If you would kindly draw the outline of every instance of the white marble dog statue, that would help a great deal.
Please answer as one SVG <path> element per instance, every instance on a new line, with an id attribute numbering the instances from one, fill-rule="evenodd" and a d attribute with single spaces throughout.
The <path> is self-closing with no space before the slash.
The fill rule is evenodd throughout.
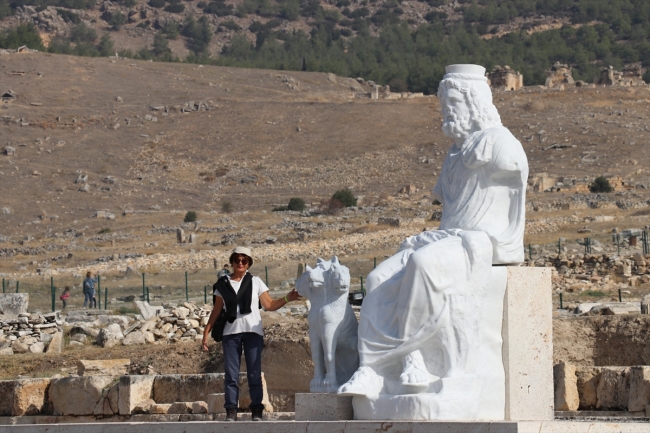
<path id="1" fill-rule="evenodd" d="M 424 232 L 406 239 L 396 254 L 381 263 L 367 278 L 367 294 L 362 305 L 358 339 L 360 366 L 349 381 L 339 388 L 338 395 L 353 396 L 354 419 L 469 420 L 502 420 L 505 416 L 505 373 L 503 365 L 501 328 L 507 276 L 506 265 L 520 263 L 524 260 L 523 240 L 525 220 L 525 194 L 528 172 L 527 158 L 520 142 L 501 123 L 483 67 L 476 65 L 450 65 L 440 84 L 438 94 L 442 107 L 443 133 L 454 141 L 447 154 L 433 194 L 444 206 L 439 229 Z"/>
<path id="2" fill-rule="evenodd" d="M 296 282 L 296 288 L 299 294 L 310 299 L 311 306 L 308 316 L 311 351 L 314 368 L 314 377 L 310 383 L 310 392 L 335 393 L 339 386 L 349 380 L 360 364 L 357 347 L 357 338 L 358 322 L 348 300 L 348 295 L 350 284 L 350 276 L 348 268 L 340 264 L 335 255 L 329 262 L 319 258 L 315 268 L 307 267 L 305 272 Z"/>

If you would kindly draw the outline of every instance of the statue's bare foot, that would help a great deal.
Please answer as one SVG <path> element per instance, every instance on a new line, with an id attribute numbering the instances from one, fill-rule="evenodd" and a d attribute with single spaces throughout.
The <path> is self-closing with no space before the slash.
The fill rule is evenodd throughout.
<path id="1" fill-rule="evenodd" d="M 383 386 L 383 378 L 377 375 L 370 367 L 362 366 L 355 372 L 348 382 L 339 387 L 338 391 L 338 395 L 345 396 L 352 396 L 359 395 L 363 396 L 368 395 L 378 394 L 381 390 Z"/>
<path id="2" fill-rule="evenodd" d="M 400 380 L 404 386 L 408 387 L 417 392 L 421 392 L 427 389 L 429 385 L 436 377 L 430 374 L 427 370 L 422 355 L 419 350 L 417 350 L 407 355 L 404 361 L 404 366 L 402 374 L 400 376 Z"/>

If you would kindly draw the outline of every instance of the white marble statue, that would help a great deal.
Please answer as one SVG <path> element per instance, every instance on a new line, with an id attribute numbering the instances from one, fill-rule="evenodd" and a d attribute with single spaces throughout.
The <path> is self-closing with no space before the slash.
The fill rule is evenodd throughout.
<path id="1" fill-rule="evenodd" d="M 350 281 L 349 269 L 339 263 L 338 259 L 335 255 L 329 262 L 319 258 L 315 268 L 307 267 L 305 272 L 296 282 L 296 289 L 301 296 L 305 296 L 310 300 L 311 306 L 308 316 L 310 343 L 315 376 L 310 383 L 310 392 L 335 393 L 339 386 L 349 380 L 360 364 L 357 348 L 357 338 L 358 322 L 348 300 Z"/>
<path id="2" fill-rule="evenodd" d="M 483 67 L 475 65 L 453 65 L 448 67 L 438 92 L 442 108 L 444 134 L 453 139 L 433 194 L 444 205 L 439 229 L 420 233 L 405 240 L 396 254 L 379 265 L 367 278 L 367 295 L 363 303 L 359 328 L 360 367 L 348 382 L 338 389 L 339 395 L 352 395 L 355 419 L 435 419 L 456 420 L 503 419 L 505 407 L 505 376 L 502 359 L 501 325 L 506 279 L 506 267 L 493 266 L 520 263 L 524 260 L 523 241 L 525 214 L 525 190 L 528 172 L 527 159 L 520 142 L 502 125 L 489 88 Z"/>

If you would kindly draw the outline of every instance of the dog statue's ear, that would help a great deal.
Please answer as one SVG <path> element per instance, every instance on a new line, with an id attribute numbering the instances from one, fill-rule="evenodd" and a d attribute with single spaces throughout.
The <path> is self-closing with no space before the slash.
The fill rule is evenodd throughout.
<path id="1" fill-rule="evenodd" d="M 336 255 L 332 256 L 331 261 L 333 263 L 340 264 L 338 259 Z"/>

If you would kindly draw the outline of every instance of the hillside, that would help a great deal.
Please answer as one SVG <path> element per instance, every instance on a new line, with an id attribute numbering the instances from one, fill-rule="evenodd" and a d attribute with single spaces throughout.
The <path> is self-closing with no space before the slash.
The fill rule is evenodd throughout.
<path id="1" fill-rule="evenodd" d="M 4 41 L 0 36 L 0 48 L 27 45 L 53 52 L 91 56 L 114 54 L 134 58 L 246 67 L 330 72 L 349 77 L 361 76 L 400 91 L 434 93 L 445 64 L 464 62 L 479 63 L 489 67 L 507 64 L 523 73 L 526 85 L 544 84 L 546 70 L 557 61 L 574 66 L 574 78 L 590 82 L 602 68 L 611 65 L 620 70 L 624 64 L 640 62 L 646 67 L 650 62 L 650 9 L 645 1 L 566 0 L 547 2 L 528 0 L 443 0 L 413 1 L 385 0 L 337 1 L 301 0 L 191 0 L 126 0 L 96 3 L 92 0 L 0 0 L 0 28 L 13 29 L 20 23 L 34 24 L 39 35 L 6 35 Z"/>
<path id="2" fill-rule="evenodd" d="M 368 270 L 367 256 L 389 254 L 405 235 L 437 224 L 429 219 L 441 208 L 433 204 L 429 191 L 434 184 L 450 141 L 440 132 L 440 109 L 436 97 L 373 100 L 363 97 L 370 89 L 366 82 L 323 73 L 274 71 L 30 53 L 0 55 L 1 91 L 13 90 L 16 99 L 2 104 L 0 172 L 0 271 L 12 275 L 45 275 L 56 268 L 73 268 L 109 260 L 116 254 L 125 259 L 142 255 L 196 251 L 228 251 L 233 243 L 259 245 L 278 243 L 280 249 L 268 250 L 266 260 L 293 261 L 311 257 L 310 248 L 327 253 L 365 256 L 364 273 Z M 597 88 L 553 91 L 536 88 L 494 93 L 503 121 L 521 141 L 528 155 L 531 175 L 527 242 L 557 242 L 557 236 L 574 236 L 594 215 L 611 215 L 616 221 L 589 225 L 599 233 L 610 233 L 613 226 L 645 226 L 650 175 L 646 142 L 650 112 L 650 91 L 647 87 Z M 570 191 L 572 184 L 587 186 L 598 175 L 621 176 L 626 188 L 610 194 L 593 195 Z M 327 203 L 334 191 L 348 187 L 359 199 L 359 208 L 339 214 L 327 211 Z M 198 211 L 200 225 L 188 224 L 184 229 L 199 235 L 198 245 L 176 244 L 175 231 L 188 210 Z M 323 214 L 270 212 L 277 206 L 286 205 L 291 197 L 300 197 L 313 209 L 325 208 Z M 540 172 L 554 176 L 552 193 L 535 192 Z M 194 262 L 190 259 L 174 266 L 172 257 L 164 265 L 174 269 L 211 267 L 204 258 Z M 272 277 L 278 283 L 296 271 L 288 261 L 288 268 Z M 378 224 L 380 218 L 402 218 L 401 227 Z"/>

